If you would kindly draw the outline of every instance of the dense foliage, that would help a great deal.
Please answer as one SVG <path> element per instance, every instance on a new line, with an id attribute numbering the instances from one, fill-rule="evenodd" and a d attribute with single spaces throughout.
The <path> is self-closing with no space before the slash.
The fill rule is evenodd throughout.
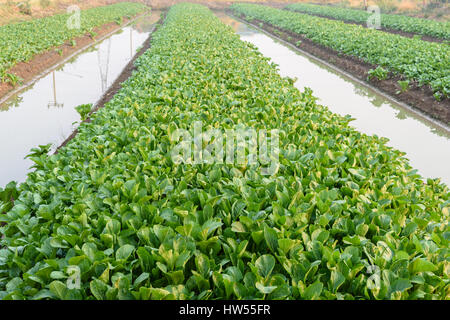
<path id="1" fill-rule="evenodd" d="M 440 22 L 438 21 L 393 14 L 381 14 L 380 17 L 381 26 L 387 29 L 397 30 L 425 35 L 443 39 L 450 39 L 450 22 Z M 355 9 L 332 6 L 328 6 L 300 3 L 286 5 L 286 8 L 290 10 L 329 17 L 341 20 L 362 23 L 366 23 L 373 13 Z"/>
<path id="2" fill-rule="evenodd" d="M 249 43 L 245 43 L 206 8 L 200 5 L 180 4 L 170 8 L 165 24 L 154 33 L 151 48 L 136 61 L 138 69 L 109 103 L 92 117 L 92 122 L 80 125 L 78 135 L 56 155 L 47 156 L 45 147 L 33 150 L 32 156 L 36 169 L 21 186 L 14 207 L 3 209 L 0 247 L 0 299 L 224 299 L 374 299 L 397 298 L 436 299 L 445 298 L 448 292 L 448 224 L 450 196 L 448 188 L 434 179 L 424 183 L 400 152 L 386 146 L 386 139 L 366 136 L 348 126 L 350 119 L 333 114 L 325 107 L 317 104 L 310 91 L 299 92 L 288 78 L 280 78 L 275 65 L 271 64 Z M 206 164 L 194 165 L 173 162 L 169 151 L 178 143 L 171 138 L 175 129 L 183 128 L 191 132 L 193 121 L 202 121 L 204 129 L 215 128 L 222 131 L 242 126 L 263 129 L 280 129 L 280 169 L 274 176 L 262 176 L 259 165 Z M 67 279 L 76 266 L 81 272 L 80 289 L 69 289 Z M 4 192 L 13 193 L 13 183 Z"/>
<path id="3" fill-rule="evenodd" d="M 372 29 L 368 29 L 358 25 L 353 25 L 338 21 L 282 10 L 260 5 L 248 4 L 234 4 L 231 8 L 237 12 L 243 14 L 251 19 L 258 19 L 277 27 L 303 35 L 317 43 L 343 53 L 357 57 L 369 63 L 383 67 L 396 74 L 400 74 L 409 80 L 416 80 L 421 85 L 430 85 L 437 99 L 450 96 L 450 46 L 443 43 L 433 43 L 416 39 L 408 38 Z"/>
<path id="4" fill-rule="evenodd" d="M 92 31 L 93 28 L 97 27 L 110 22 L 121 22 L 123 17 L 131 17 L 144 10 L 145 6 L 138 3 L 119 3 L 111 5 L 84 10 L 80 12 L 81 21 L 80 28 L 69 29 L 67 23 L 68 19 L 77 13 L 67 14 L 60 14 L 39 19 L 2 26 L 0 26 L 0 81 L 11 81 L 15 76 L 7 73 L 10 68 L 19 62 L 24 62 L 29 60 L 35 55 L 46 51 L 54 47 L 60 46 L 69 40 Z"/>

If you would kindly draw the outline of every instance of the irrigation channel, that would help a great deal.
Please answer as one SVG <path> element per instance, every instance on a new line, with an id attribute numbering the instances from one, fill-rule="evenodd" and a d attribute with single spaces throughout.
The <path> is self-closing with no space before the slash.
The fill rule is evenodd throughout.
<path id="1" fill-rule="evenodd" d="M 74 122 L 80 121 L 80 117 L 74 108 L 78 105 L 97 101 L 116 78 L 135 53 L 137 49 L 148 37 L 152 29 L 151 19 L 155 22 L 154 16 L 160 14 L 154 12 L 151 17 L 144 17 L 135 24 L 125 28 L 42 78 L 31 87 L 0 106 L 0 131 L 2 151 L 0 159 L 0 187 L 13 180 L 20 182 L 24 181 L 32 163 L 24 158 L 33 147 L 50 143 L 57 147 L 74 131 Z M 450 186 L 450 130 L 380 94 L 375 90 L 369 87 L 264 33 L 221 12 L 216 12 L 220 19 L 233 27 L 242 40 L 250 42 L 257 47 L 262 54 L 272 59 L 275 64 L 279 64 L 280 75 L 298 79 L 295 84 L 298 89 L 311 88 L 316 97 L 333 112 L 343 115 L 349 115 L 356 120 L 351 122 L 352 126 L 365 134 L 382 136 L 389 139 L 389 145 L 404 152 L 412 165 L 424 178 L 441 178 L 441 181 Z"/>
<path id="2" fill-rule="evenodd" d="M 217 16 L 225 23 L 231 26 L 242 39 L 255 45 L 261 53 L 277 64 L 281 75 L 297 79 L 295 86 L 302 91 L 307 87 L 311 88 L 321 104 L 327 106 L 332 112 L 342 115 L 350 115 L 354 120 L 350 123 L 356 129 L 368 135 L 375 135 L 389 139 L 388 145 L 406 153 L 405 157 L 409 159 L 412 167 L 416 169 L 425 178 L 441 178 L 441 181 L 450 186 L 450 129 L 390 99 L 371 88 L 304 53 L 284 42 L 222 12 L 216 12 Z"/>
<path id="3" fill-rule="evenodd" d="M 0 160 L 0 188 L 4 186 L 11 181 L 24 182 L 32 164 L 31 160 L 25 158 L 30 152 L 31 148 L 51 143 L 54 149 L 62 143 L 74 130 L 81 119 L 75 107 L 81 104 L 93 103 L 99 100 L 103 94 L 121 73 L 124 68 L 134 56 L 153 30 L 154 23 L 158 20 L 160 12 L 155 11 L 138 19 L 131 24 L 120 29 L 111 36 L 92 46 L 45 75 L 29 87 L 15 95 L 0 105 L 0 133 L 2 150 Z"/>

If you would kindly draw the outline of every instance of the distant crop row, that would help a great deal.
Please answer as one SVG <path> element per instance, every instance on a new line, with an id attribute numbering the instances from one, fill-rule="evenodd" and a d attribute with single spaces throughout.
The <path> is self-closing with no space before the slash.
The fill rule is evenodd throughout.
<path id="1" fill-rule="evenodd" d="M 434 43 L 400 36 L 372 29 L 368 29 L 358 25 L 351 25 L 343 22 L 282 10 L 260 5 L 246 4 L 234 4 L 231 8 L 237 12 L 251 19 L 259 19 L 272 25 L 304 36 L 316 43 L 333 49 L 341 53 L 357 57 L 369 63 L 383 67 L 395 74 L 399 74 L 409 80 L 416 80 L 421 85 L 430 85 L 437 99 L 450 96 L 450 46 L 443 43 Z"/>
<path id="2" fill-rule="evenodd" d="M 108 104 L 94 115 L 91 122 L 82 124 L 77 135 L 57 155 L 47 156 L 46 147 L 31 154 L 36 169 L 20 187 L 18 197 L 13 184 L 3 191 L 0 220 L 5 223 L 0 229 L 0 299 L 246 299 L 444 299 L 448 292 L 448 220 L 450 195 L 447 187 L 435 180 L 424 183 L 400 152 L 387 147 L 385 139 L 366 136 L 348 126 L 349 118 L 336 115 L 317 103 L 310 90 L 299 92 L 288 78 L 281 78 L 276 68 L 250 44 L 244 42 L 204 6 L 180 3 L 170 9 L 166 22 L 153 36 L 151 48 L 136 61 L 137 70 Z M 280 129 L 279 171 L 273 176 L 261 175 L 261 164 L 174 163 L 170 152 L 180 142 L 172 135 L 178 128 L 191 132 L 194 121 L 200 121 L 206 129 L 226 130 L 239 127 L 261 129 Z M 16 201 L 12 209 L 7 202 L 14 191 Z M 80 280 L 75 287 L 73 274 L 78 274 Z"/>
<path id="3" fill-rule="evenodd" d="M 443 22 L 406 16 L 405 15 L 385 14 L 381 14 L 380 17 L 381 26 L 387 29 L 397 30 L 431 36 L 437 38 L 446 39 L 450 39 L 450 22 Z M 365 11 L 355 9 L 335 7 L 302 3 L 296 3 L 286 6 L 287 9 L 300 12 L 319 15 L 333 18 L 341 20 L 356 22 L 365 24 L 373 14 Z"/>
<path id="4" fill-rule="evenodd" d="M 61 45 L 67 41 L 84 34 L 91 32 L 94 28 L 110 22 L 114 22 L 121 23 L 123 17 L 131 17 L 144 10 L 146 6 L 136 3 L 121 3 L 112 5 L 84 10 L 80 12 L 81 21 L 80 28 L 67 28 L 70 16 L 73 22 L 76 14 L 60 14 L 39 19 L 2 26 L 0 26 L 0 81 L 6 82 L 7 81 L 13 82 L 17 81 L 14 75 L 7 73 L 9 69 L 19 62 L 24 62 L 28 61 L 35 55 Z M 71 24 L 76 27 L 76 23 Z"/>

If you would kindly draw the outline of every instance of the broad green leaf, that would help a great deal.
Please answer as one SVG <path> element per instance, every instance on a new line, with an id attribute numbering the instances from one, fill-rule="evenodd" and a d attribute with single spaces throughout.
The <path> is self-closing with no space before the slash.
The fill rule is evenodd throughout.
<path id="1" fill-rule="evenodd" d="M 125 260 L 129 258 L 132 254 L 135 249 L 136 248 L 132 245 L 126 244 L 119 248 L 116 252 L 116 259 L 120 260 L 124 259 Z"/>
<path id="2" fill-rule="evenodd" d="M 278 245 L 278 239 L 277 234 L 275 230 L 267 226 L 265 226 L 264 229 L 264 236 L 266 243 L 269 248 L 273 253 L 277 253 Z"/>
<path id="3" fill-rule="evenodd" d="M 333 292 L 337 292 L 337 291 L 341 285 L 345 282 L 345 277 L 338 271 L 333 270 L 331 273 L 331 277 L 330 279 L 332 286 L 332 290 Z"/>
<path id="4" fill-rule="evenodd" d="M 437 267 L 432 263 L 422 258 L 417 258 L 410 264 L 409 269 L 412 274 L 415 274 L 421 272 L 433 271 L 437 270 Z"/>
<path id="5" fill-rule="evenodd" d="M 90 289 L 92 293 L 97 300 L 105 300 L 106 298 L 106 292 L 108 288 L 106 284 L 103 282 L 97 279 L 95 279 L 90 282 Z"/>
<path id="6" fill-rule="evenodd" d="M 58 280 L 51 282 L 49 286 L 50 291 L 59 299 L 66 299 L 67 294 L 68 290 L 65 284 L 60 281 L 56 281 Z"/>
<path id="7" fill-rule="evenodd" d="M 391 286 L 391 291 L 394 292 L 399 291 L 397 292 L 402 292 L 412 287 L 412 283 L 407 279 L 397 279 Z"/>
<path id="8" fill-rule="evenodd" d="M 263 255 L 256 260 L 255 265 L 258 270 L 259 275 L 265 278 L 269 276 L 272 272 L 273 269 L 275 265 L 275 258 L 271 255 Z"/>
<path id="9" fill-rule="evenodd" d="M 256 287 L 261 293 L 265 294 L 269 294 L 274 291 L 277 287 L 275 286 L 264 286 L 262 283 L 258 282 L 256 283 Z"/>
<path id="10" fill-rule="evenodd" d="M 323 284 L 320 282 L 315 282 L 307 287 L 304 292 L 303 297 L 304 299 L 309 300 L 313 300 L 319 298 L 323 288 Z"/>

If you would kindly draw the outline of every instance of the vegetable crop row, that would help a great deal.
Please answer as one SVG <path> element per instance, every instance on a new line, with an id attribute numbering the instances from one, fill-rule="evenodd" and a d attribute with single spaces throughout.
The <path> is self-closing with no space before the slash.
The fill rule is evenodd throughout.
<path id="1" fill-rule="evenodd" d="M 450 46 L 443 43 L 434 43 L 405 37 L 342 22 L 273 8 L 261 5 L 247 4 L 234 4 L 230 7 L 236 12 L 243 14 L 249 18 L 259 19 L 272 25 L 305 36 L 314 42 L 345 54 L 355 56 L 371 64 L 378 65 L 409 80 L 415 80 L 421 85 L 429 85 L 433 91 L 436 99 L 450 96 Z"/>
<path id="2" fill-rule="evenodd" d="M 445 39 L 450 39 L 450 22 L 443 22 L 406 16 L 405 15 L 385 14 L 381 14 L 380 17 L 381 26 L 387 29 L 397 30 L 431 36 L 436 38 Z M 300 3 L 286 5 L 286 8 L 290 10 L 311 14 L 315 14 L 342 20 L 360 23 L 366 23 L 373 13 L 355 9 L 347 8 L 342 8 L 334 6 L 328 6 Z"/>
<path id="3" fill-rule="evenodd" d="M 80 21 L 80 28 L 76 25 L 77 13 L 67 14 L 60 14 L 48 17 L 2 26 L 0 26 L 0 81 L 9 81 L 14 77 L 6 72 L 18 62 L 25 62 L 31 59 L 35 55 L 47 51 L 53 47 L 57 47 L 74 38 L 92 31 L 96 27 L 112 22 L 121 23 L 123 17 L 131 17 L 144 10 L 145 6 L 138 3 L 120 3 L 111 5 L 79 11 Z M 68 21 L 73 23 L 68 25 Z"/>
<path id="4" fill-rule="evenodd" d="M 137 69 L 111 101 L 93 115 L 91 122 L 80 124 L 78 135 L 55 155 L 47 156 L 45 147 L 33 150 L 31 156 L 36 169 L 19 188 L 13 209 L 4 200 L 0 221 L 5 223 L 0 229 L 0 298 L 10 299 L 374 299 L 392 298 L 443 299 L 448 291 L 448 224 L 450 194 L 448 188 L 436 180 L 423 181 L 400 152 L 386 146 L 386 139 L 361 134 L 348 125 L 350 118 L 333 114 L 325 107 L 317 104 L 309 89 L 301 93 L 293 86 L 292 79 L 279 77 L 277 68 L 259 53 L 253 45 L 244 42 L 204 6 L 179 3 L 170 9 L 165 24 L 153 34 L 151 48 L 136 61 Z M 259 164 L 246 165 L 213 163 L 193 164 L 172 162 L 171 151 L 179 142 L 172 137 L 176 129 L 184 129 L 191 133 L 194 121 L 201 121 L 205 130 L 214 128 L 222 132 L 232 128 L 280 129 L 279 171 L 272 176 L 262 175 Z M 0 198 L 7 199 L 15 192 L 12 183 Z M 379 286 L 372 286 L 373 276 L 380 276 Z"/>

